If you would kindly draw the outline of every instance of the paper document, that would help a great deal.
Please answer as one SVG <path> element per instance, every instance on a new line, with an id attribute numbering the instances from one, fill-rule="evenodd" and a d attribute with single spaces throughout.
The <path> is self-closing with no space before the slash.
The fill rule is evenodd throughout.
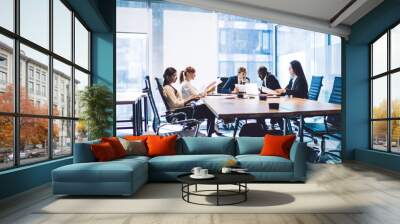
<path id="1" fill-rule="evenodd" d="M 204 91 L 206 94 L 210 92 L 213 92 L 220 83 L 222 83 L 222 80 L 218 78 L 216 80 L 212 82 L 206 87 Z"/>
<path id="2" fill-rule="evenodd" d="M 278 94 L 275 90 L 270 89 L 266 87 L 261 87 L 261 92 L 263 93 L 275 95 L 279 95 Z"/>

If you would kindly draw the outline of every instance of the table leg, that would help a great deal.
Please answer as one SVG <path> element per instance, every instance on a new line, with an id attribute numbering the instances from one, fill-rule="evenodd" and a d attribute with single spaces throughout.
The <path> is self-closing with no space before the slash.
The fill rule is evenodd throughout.
<path id="1" fill-rule="evenodd" d="M 187 184 L 187 201 L 190 202 L 189 198 L 190 192 L 190 184 Z"/>
<path id="2" fill-rule="evenodd" d="M 132 121 L 133 135 L 137 135 L 136 119 L 136 104 L 134 101 L 132 104 Z"/>
<path id="3" fill-rule="evenodd" d="M 236 134 L 238 130 L 240 121 L 238 118 L 235 118 L 235 125 L 234 127 L 233 138 L 237 137 L 236 136 Z"/>
<path id="4" fill-rule="evenodd" d="M 148 130 L 148 102 L 147 102 L 148 100 L 146 95 L 144 98 L 143 106 L 144 108 L 144 119 L 145 125 L 144 129 L 146 133 Z"/>
<path id="5" fill-rule="evenodd" d="M 217 184 L 217 206 L 219 206 L 219 184 Z"/>
<path id="6" fill-rule="evenodd" d="M 287 135 L 287 119 L 285 116 L 283 119 L 283 134 L 286 135 Z"/>
<path id="7" fill-rule="evenodd" d="M 197 184 L 195 184 L 195 192 L 197 192 L 198 191 Z"/>
<path id="8" fill-rule="evenodd" d="M 247 183 L 245 183 L 245 201 L 247 201 L 247 194 L 248 190 L 247 187 Z"/>
<path id="9" fill-rule="evenodd" d="M 139 100 L 138 105 L 138 112 L 139 110 L 138 117 L 139 118 L 138 120 L 139 126 L 138 124 L 139 128 L 139 134 L 142 135 L 143 127 L 143 121 L 142 106 L 142 100 Z"/>
<path id="10" fill-rule="evenodd" d="M 304 136 L 303 124 L 304 122 L 304 116 L 302 115 L 300 115 L 299 128 L 299 132 L 300 142 L 303 142 Z"/>

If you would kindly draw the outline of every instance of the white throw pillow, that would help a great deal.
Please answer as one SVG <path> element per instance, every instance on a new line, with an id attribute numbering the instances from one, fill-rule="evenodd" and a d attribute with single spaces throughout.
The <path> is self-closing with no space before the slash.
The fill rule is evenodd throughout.
<path id="1" fill-rule="evenodd" d="M 128 140 L 121 138 L 119 138 L 120 141 L 123 147 L 126 151 L 127 155 L 131 155 L 146 156 L 147 154 L 147 150 L 146 146 L 144 142 L 140 140 Z"/>

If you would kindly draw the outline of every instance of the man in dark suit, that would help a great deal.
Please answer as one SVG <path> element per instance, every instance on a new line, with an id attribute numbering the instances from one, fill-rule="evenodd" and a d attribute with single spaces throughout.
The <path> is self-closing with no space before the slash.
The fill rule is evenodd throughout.
<path id="1" fill-rule="evenodd" d="M 279 82 L 274 75 L 269 72 L 265 66 L 260 66 L 258 69 L 258 75 L 259 77 L 262 81 L 262 86 L 265 87 L 266 87 L 272 90 L 280 89 L 281 87 L 279 83 Z M 275 124 L 279 124 L 280 128 L 283 129 L 283 122 L 281 118 L 272 118 L 270 121 L 271 125 L 274 126 Z M 261 124 L 265 130 L 266 128 L 267 130 L 267 126 L 265 122 L 265 119 L 257 119 L 257 122 Z"/>
<path id="2" fill-rule="evenodd" d="M 260 66 L 258 70 L 258 75 L 259 77 L 262 81 L 262 86 L 273 90 L 280 89 L 281 87 L 279 83 L 279 82 L 274 75 L 269 72 L 265 66 Z"/>
<path id="3" fill-rule="evenodd" d="M 238 70 L 238 72 L 237 76 L 230 76 L 223 87 L 222 86 L 221 93 L 226 93 L 228 94 L 233 93 L 237 93 L 238 91 L 235 87 L 236 84 L 242 84 L 249 83 L 250 81 L 250 80 L 247 76 L 247 72 L 245 68 L 244 67 L 240 67 Z"/>

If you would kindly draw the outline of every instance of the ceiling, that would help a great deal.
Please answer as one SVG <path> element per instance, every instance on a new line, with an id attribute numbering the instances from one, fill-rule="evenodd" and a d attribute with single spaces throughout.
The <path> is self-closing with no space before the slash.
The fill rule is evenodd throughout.
<path id="1" fill-rule="evenodd" d="M 384 0 L 168 0 L 172 2 L 187 4 L 193 6 L 232 14 L 242 16 L 266 20 L 282 25 L 286 25 L 310 30 L 320 32 L 333 34 L 347 38 L 351 31 L 351 25 L 378 5 Z"/>

